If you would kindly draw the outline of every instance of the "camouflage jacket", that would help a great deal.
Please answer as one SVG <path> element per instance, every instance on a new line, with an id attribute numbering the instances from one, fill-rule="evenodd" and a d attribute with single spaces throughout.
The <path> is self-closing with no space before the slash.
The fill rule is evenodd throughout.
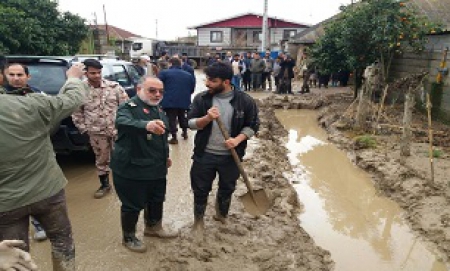
<path id="1" fill-rule="evenodd" d="M 71 115 L 74 123 L 81 133 L 86 133 L 100 135 L 104 135 L 114 137 L 117 133 L 115 125 L 116 112 L 120 104 L 128 100 L 129 98 L 123 88 L 116 82 L 105 80 L 103 79 L 100 88 L 95 88 L 90 86 L 91 91 L 86 102 L 76 111 Z"/>

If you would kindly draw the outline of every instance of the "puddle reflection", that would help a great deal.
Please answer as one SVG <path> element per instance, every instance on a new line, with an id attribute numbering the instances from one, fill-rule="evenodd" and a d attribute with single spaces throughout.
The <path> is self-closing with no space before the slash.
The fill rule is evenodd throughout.
<path id="1" fill-rule="evenodd" d="M 345 153 L 326 141 L 326 134 L 316 123 L 316 112 L 305 110 L 279 110 L 275 113 L 289 133 L 289 137 L 286 146 L 289 151 L 289 159 L 294 168 L 294 172 L 289 177 L 293 182 L 305 209 L 300 216 L 301 224 L 315 240 L 317 244 L 330 251 L 333 259 L 336 263 L 336 270 L 354 271 L 361 270 L 387 271 L 398 270 L 443 271 L 447 270 L 444 264 L 437 260 L 437 256 L 412 234 L 408 226 L 402 219 L 402 212 L 398 205 L 386 198 L 378 196 L 369 175 L 352 164 Z"/>

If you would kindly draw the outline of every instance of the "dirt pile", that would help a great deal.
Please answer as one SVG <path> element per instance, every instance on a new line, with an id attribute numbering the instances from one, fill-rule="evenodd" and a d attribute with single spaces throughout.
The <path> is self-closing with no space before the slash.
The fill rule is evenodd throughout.
<path id="1" fill-rule="evenodd" d="M 156 250 L 158 265 L 154 270 L 268 270 L 332 270 L 334 264 L 328 252 L 318 247 L 307 233 L 299 225 L 298 216 L 301 210 L 301 206 L 297 199 L 297 194 L 287 179 L 283 177 L 283 172 L 290 171 L 291 167 L 286 155 L 286 150 L 281 140 L 288 134 L 276 119 L 271 105 L 260 105 L 261 127 L 259 136 L 249 142 L 248 153 L 245 158 L 244 167 L 255 188 L 265 188 L 273 202 L 273 206 L 266 215 L 259 217 L 254 217 L 246 213 L 238 197 L 247 191 L 245 185 L 240 180 L 231 207 L 228 225 L 223 225 L 212 219 L 215 195 L 211 195 L 205 219 L 206 229 L 204 240 L 197 240 L 190 235 L 190 226 L 182 227 L 181 232 L 181 237 L 175 241 L 168 242 Z"/>
<path id="2" fill-rule="evenodd" d="M 373 136 L 376 141 L 376 147 L 372 149 L 358 148 L 354 138 L 360 134 L 349 129 L 349 125 L 341 121 L 352 101 L 352 93 L 344 94 L 338 94 L 299 96 L 292 98 L 277 97 L 275 104 L 280 108 L 298 108 L 297 104 L 301 104 L 301 108 L 315 108 L 319 105 L 324 105 L 320 112 L 318 122 L 329 132 L 329 140 L 348 152 L 356 164 L 372 174 L 375 186 L 386 196 L 397 202 L 406 211 L 406 217 L 415 232 L 438 248 L 443 259 L 448 262 L 450 253 L 450 190 L 448 177 L 450 173 L 450 151 L 447 147 L 450 139 L 449 127 L 438 123 L 434 123 L 434 129 L 439 131 L 435 147 L 444 152 L 434 159 L 435 174 L 433 184 L 430 180 L 430 162 L 428 156 L 428 140 L 426 136 L 426 118 L 415 111 L 413 127 L 417 128 L 412 145 L 412 155 L 402 162 L 400 158 L 399 144 L 401 139 L 399 128 L 383 130 L 383 134 Z M 403 108 L 399 106 L 392 106 L 386 113 L 389 119 L 397 126 L 401 126 L 402 112 Z"/>

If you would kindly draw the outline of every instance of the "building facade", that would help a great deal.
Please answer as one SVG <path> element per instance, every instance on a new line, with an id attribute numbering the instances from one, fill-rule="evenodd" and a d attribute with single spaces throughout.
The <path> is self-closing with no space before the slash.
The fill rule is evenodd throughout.
<path id="1" fill-rule="evenodd" d="M 190 29 L 197 29 L 197 45 L 201 47 L 206 47 L 217 48 L 218 50 L 229 49 L 256 50 L 261 46 L 262 38 L 262 34 L 263 16 L 258 14 L 250 13 L 245 14 L 232 17 L 191 27 Z M 273 17 L 268 17 L 268 38 L 268 49 L 273 50 L 280 50 L 284 43 L 310 26 L 306 24 L 293 22 Z"/>

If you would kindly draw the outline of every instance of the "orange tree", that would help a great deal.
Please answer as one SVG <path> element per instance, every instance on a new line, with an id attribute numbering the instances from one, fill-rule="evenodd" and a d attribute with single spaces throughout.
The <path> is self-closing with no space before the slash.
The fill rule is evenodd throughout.
<path id="1" fill-rule="evenodd" d="M 389 76 L 389 70 L 394 56 L 408 50 L 416 52 L 422 51 L 426 42 L 426 35 L 441 31 L 439 25 L 430 22 L 418 12 L 414 5 L 407 0 L 363 0 L 355 4 L 341 7 L 341 13 L 325 25 L 325 33 L 312 49 L 312 56 L 319 69 L 333 72 L 340 69 L 353 70 L 355 75 L 356 92 L 361 83 L 361 77 L 365 67 L 377 60 L 382 64 L 382 79 L 385 83 Z"/>

